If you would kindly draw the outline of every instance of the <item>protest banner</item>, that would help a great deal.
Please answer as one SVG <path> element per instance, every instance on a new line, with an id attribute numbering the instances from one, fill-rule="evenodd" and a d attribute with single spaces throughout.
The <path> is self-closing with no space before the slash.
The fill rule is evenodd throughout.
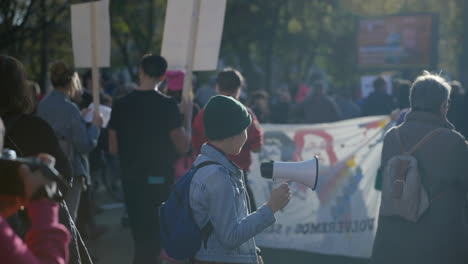
<path id="1" fill-rule="evenodd" d="M 184 126 L 189 132 L 191 130 L 192 110 L 192 71 L 203 71 L 216 70 L 217 66 L 222 34 L 224 23 L 224 17 L 226 6 L 226 0 L 170 0 L 167 5 L 161 54 L 168 62 L 168 70 L 184 70 L 185 74 L 184 79 L 184 85 L 182 95 L 182 110 L 186 118 Z"/>
<path id="2" fill-rule="evenodd" d="M 226 6 L 226 0 L 169 0 L 167 6 L 161 54 L 168 62 L 168 70 L 177 70 L 186 69 L 190 61 L 189 57 L 193 56 L 193 71 L 207 71 L 216 70 L 217 66 L 220 47 L 224 23 L 224 18 Z"/>
<path id="3" fill-rule="evenodd" d="M 267 202 L 272 188 L 277 184 L 260 176 L 260 163 L 267 161 L 302 161 L 311 159 L 316 154 L 319 159 L 319 176 L 316 191 L 296 183 L 290 183 L 293 196 L 290 202 L 283 210 L 276 214 L 277 222 L 255 238 L 260 247 L 290 249 L 318 253 L 366 258 L 370 257 L 377 226 L 378 212 L 380 204 L 380 192 L 374 189 L 374 183 L 379 166 L 383 139 L 385 132 L 392 124 L 389 117 L 379 116 L 354 119 L 329 124 L 309 125 L 263 125 L 264 135 L 264 145 L 261 152 L 253 156 L 252 170 L 249 176 L 249 184 L 252 188 L 257 205 Z"/>
<path id="4" fill-rule="evenodd" d="M 71 5 L 71 20 L 72 40 L 74 60 L 74 64 L 76 68 L 91 68 L 93 65 L 93 50 L 92 46 L 94 36 L 96 36 L 96 40 L 94 42 L 96 43 L 97 65 L 99 67 L 110 67 L 110 43 L 109 4 L 109 0 L 101 0 L 101 1 L 78 4 Z M 94 30 L 96 33 L 92 34 Z"/>
<path id="5" fill-rule="evenodd" d="M 76 68 L 92 68 L 92 74 L 93 96 L 94 115 L 100 115 L 99 110 L 99 102 L 100 92 L 98 67 L 110 67 L 110 34 L 109 11 L 109 0 L 102 0 L 100 1 L 94 1 L 87 3 L 71 5 L 71 21 L 74 62 Z"/>

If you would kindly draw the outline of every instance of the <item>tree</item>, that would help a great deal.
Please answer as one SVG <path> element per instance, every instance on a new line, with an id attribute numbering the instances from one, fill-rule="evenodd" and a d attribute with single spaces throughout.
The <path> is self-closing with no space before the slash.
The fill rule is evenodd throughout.
<path id="1" fill-rule="evenodd" d="M 110 5 L 111 21 L 111 27 L 112 39 L 117 49 L 114 50 L 113 55 L 115 55 L 116 64 L 125 66 L 134 79 L 136 79 L 136 74 L 133 67 L 138 64 L 139 59 L 146 53 L 159 53 L 162 44 L 162 40 L 165 12 L 167 1 L 163 0 L 147 0 L 141 1 L 136 4 L 134 2 L 123 0 L 113 0 Z"/>
<path id="2" fill-rule="evenodd" d="M 245 74 L 252 89 L 265 89 L 271 91 L 278 87 L 280 83 L 285 83 L 294 89 L 301 82 L 310 82 L 314 77 L 314 69 L 330 67 L 331 63 L 326 65 L 329 58 L 336 55 L 334 48 L 340 49 L 336 41 L 342 38 L 349 38 L 354 29 L 346 26 L 344 31 L 337 25 L 353 25 L 351 16 L 344 14 L 338 8 L 338 1 L 308 0 L 286 1 L 241 1 L 228 1 L 224 31 L 221 57 L 228 63 L 240 67 Z M 345 61 L 353 57 L 352 53 L 338 54 Z"/>
<path id="3" fill-rule="evenodd" d="M 287 1 L 233 0 L 228 2 L 221 53 L 221 57 L 225 63 L 240 68 L 246 76 L 250 89 L 265 89 L 271 91 L 285 83 L 294 92 L 300 82 L 308 83 L 317 78 L 327 78 L 337 87 L 349 87 L 358 80 L 360 72 L 356 68 L 356 37 L 357 31 L 356 26 L 358 17 L 380 16 L 397 14 L 429 12 L 440 15 L 439 46 L 439 67 L 442 71 L 457 74 L 462 40 L 462 0 L 439 1 L 435 0 L 397 0 L 393 1 L 377 0 L 303 0 Z"/>
<path id="4" fill-rule="evenodd" d="M 294 92 L 301 82 L 309 83 L 317 78 L 328 79 L 336 86 L 341 87 L 349 86 L 358 79 L 360 73 L 356 69 L 356 21 L 358 16 L 380 16 L 393 14 L 431 12 L 440 15 L 439 46 L 439 68 L 446 72 L 457 74 L 462 50 L 463 14 L 463 0 L 395 0 L 389 1 L 381 0 L 228 0 L 220 56 L 223 65 L 230 65 L 238 68 L 245 74 L 250 90 L 261 89 L 271 91 L 286 85 Z M 0 0 L 0 52 L 12 55 L 23 61 L 30 76 L 45 86 L 47 63 L 54 59 L 62 59 L 72 63 L 72 47 L 70 29 L 70 4 L 85 2 L 89 0 Z M 112 69 L 127 69 L 136 78 L 135 68 L 142 54 L 149 52 L 159 53 L 161 47 L 166 6 L 168 0 L 143 0 L 139 1 L 111 0 L 110 4 L 112 47 Z"/>
<path id="5" fill-rule="evenodd" d="M 40 86 L 44 89 L 46 81 L 47 68 L 50 56 L 55 54 L 51 46 L 51 41 L 55 39 L 61 40 L 60 34 L 69 31 L 67 30 L 62 31 L 61 23 L 68 10 L 68 1 L 52 0 L 0 0 L 0 52 L 16 57 L 24 63 L 31 79 L 39 80 Z M 48 34 L 52 32 L 56 34 Z"/>
<path id="6" fill-rule="evenodd" d="M 397 14 L 426 13 L 432 13 L 439 16 L 439 34 L 438 39 L 439 45 L 438 49 L 439 59 L 439 70 L 457 76 L 459 69 L 459 58 L 462 52 L 463 34 L 463 8 L 465 1 L 459 0 L 448 0 L 444 1 L 432 0 L 394 0 L 390 1 L 380 0 L 341 0 L 343 6 L 353 13 L 360 16 L 377 16 Z"/>

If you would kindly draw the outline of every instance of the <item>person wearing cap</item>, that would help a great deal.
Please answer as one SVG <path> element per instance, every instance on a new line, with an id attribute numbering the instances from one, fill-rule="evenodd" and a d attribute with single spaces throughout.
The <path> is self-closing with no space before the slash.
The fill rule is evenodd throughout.
<path id="1" fill-rule="evenodd" d="M 260 206 L 255 212 L 249 214 L 243 171 L 229 159 L 229 155 L 238 155 L 247 139 L 247 128 L 252 124 L 252 118 L 247 109 L 239 102 L 231 97 L 219 95 L 210 99 L 205 108 L 203 118 L 205 133 L 208 140 L 201 148 L 201 153 L 194 162 L 194 166 L 209 162 L 215 163 L 208 166 L 203 166 L 197 171 L 192 180 L 190 188 L 190 203 L 195 221 L 201 228 L 211 222 L 213 229 L 209 236 L 205 247 L 201 248 L 195 256 L 194 264 L 221 263 L 263 263 L 257 253 L 255 242 L 253 238 L 275 222 L 274 213 L 283 208 L 289 202 L 291 195 L 288 185 L 285 183 L 272 190 L 268 203 Z"/>

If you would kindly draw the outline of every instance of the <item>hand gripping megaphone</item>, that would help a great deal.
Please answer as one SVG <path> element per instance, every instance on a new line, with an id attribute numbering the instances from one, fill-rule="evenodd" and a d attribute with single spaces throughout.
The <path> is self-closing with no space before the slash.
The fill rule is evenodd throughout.
<path id="1" fill-rule="evenodd" d="M 273 161 L 267 162 L 263 162 L 261 165 L 261 173 L 262 177 L 276 181 L 278 180 L 298 182 L 309 187 L 313 190 L 315 190 L 317 185 L 319 170 L 318 159 L 315 155 L 314 158 L 311 160 L 300 162 L 277 162 Z"/>

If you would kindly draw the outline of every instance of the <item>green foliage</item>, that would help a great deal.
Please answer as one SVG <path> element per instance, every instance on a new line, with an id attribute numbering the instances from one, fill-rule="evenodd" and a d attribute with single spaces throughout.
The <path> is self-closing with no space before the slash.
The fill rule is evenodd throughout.
<path id="1" fill-rule="evenodd" d="M 355 25 L 353 16 L 339 8 L 338 1 L 309 0 L 293 1 L 228 1 L 221 56 L 226 63 L 241 68 L 248 80 L 250 89 L 264 89 L 272 91 L 286 85 L 294 91 L 301 82 L 310 82 L 324 71 L 331 73 L 330 78 L 339 82 L 340 85 L 351 78 L 353 66 L 352 61 L 354 57 L 354 41 Z"/>
<path id="2" fill-rule="evenodd" d="M 463 14 L 463 10 L 465 4 L 463 0 L 446 0 L 444 1 L 436 0 L 347 0 L 341 0 L 343 6 L 355 14 L 361 16 L 374 16 L 399 14 L 433 13 L 439 16 L 439 67 L 442 71 L 457 75 L 459 62 L 459 57 L 462 51 Z"/>
<path id="3" fill-rule="evenodd" d="M 152 53 L 159 54 L 162 40 L 165 12 L 165 8 L 167 4 L 167 0 L 143 0 L 136 2 L 125 0 L 112 0 L 110 5 L 111 23 L 111 30 L 113 43 L 112 62 L 115 67 L 126 67 L 132 75 L 133 79 L 136 79 L 135 68 L 138 63 L 141 56 L 147 53 Z"/>
<path id="4" fill-rule="evenodd" d="M 431 12 L 440 15 L 439 44 L 439 67 L 446 72 L 457 73 L 459 60 L 462 49 L 463 15 L 463 0 L 269 0 L 228 0 L 220 56 L 224 64 L 240 68 L 246 77 L 249 89 L 264 89 L 272 91 L 286 85 L 294 92 L 301 82 L 309 83 L 318 78 L 327 78 L 337 87 L 352 87 L 360 75 L 356 68 L 356 19 L 360 16 L 378 16 L 395 14 Z M 44 79 L 47 63 L 55 59 L 63 59 L 72 63 L 72 53 L 69 4 L 84 2 L 84 0 L 0 0 L 0 51 L 17 57 L 24 62 L 32 79 Z M 142 54 L 149 52 L 159 53 L 162 41 L 165 11 L 168 0 L 110 0 L 112 44 L 112 69 L 126 68 L 135 75 L 135 68 Z"/>
<path id="5" fill-rule="evenodd" d="M 39 81 L 44 85 L 46 77 L 48 61 L 59 58 L 71 62 L 71 37 L 69 33 L 69 1 L 57 0 L 0 0 L 0 53 L 11 55 L 19 59 L 24 63 L 30 79 Z"/>

